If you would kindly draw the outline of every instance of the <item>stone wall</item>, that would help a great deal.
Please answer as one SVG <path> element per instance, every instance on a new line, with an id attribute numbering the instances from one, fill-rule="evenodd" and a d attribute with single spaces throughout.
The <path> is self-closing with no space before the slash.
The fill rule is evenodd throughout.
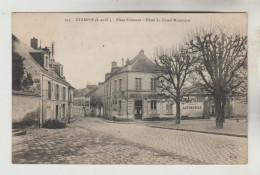
<path id="1" fill-rule="evenodd" d="M 25 95 L 13 93 L 12 96 L 12 123 L 20 122 L 26 115 L 32 112 L 34 112 L 40 115 L 40 99 L 42 99 L 38 96 L 32 95 Z M 40 117 L 39 115 L 38 117 Z"/>
<path id="2" fill-rule="evenodd" d="M 24 81 L 28 76 L 29 73 L 32 79 L 33 83 L 31 86 L 25 87 L 23 87 L 21 88 L 27 90 L 25 91 L 30 91 L 36 94 L 40 95 L 41 93 L 41 88 L 40 84 L 41 76 L 41 72 L 37 66 L 33 62 L 30 58 L 23 58 L 24 71 L 24 75 L 22 81 Z"/>

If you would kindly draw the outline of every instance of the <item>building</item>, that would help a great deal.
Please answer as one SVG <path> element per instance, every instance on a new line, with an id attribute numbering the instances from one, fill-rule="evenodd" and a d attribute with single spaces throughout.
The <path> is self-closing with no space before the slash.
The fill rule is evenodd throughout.
<path id="1" fill-rule="evenodd" d="M 127 60 L 125 66 L 123 61 L 122 66 L 118 67 L 116 62 L 112 62 L 111 72 L 105 75 L 105 79 L 103 91 L 104 109 L 104 115 L 109 117 L 132 120 L 139 119 L 145 120 L 156 119 L 167 119 L 174 118 L 176 113 L 173 101 L 160 99 L 156 91 L 157 82 L 156 77 L 157 71 L 156 64 L 144 55 L 144 50 L 141 50 L 138 55 L 131 60 Z M 203 112 L 203 107 L 199 106 L 198 109 Z M 190 108 L 188 107 L 184 107 L 184 111 Z M 201 115 L 200 116 L 204 115 L 199 113 L 195 116 Z"/>
<path id="2" fill-rule="evenodd" d="M 228 98 L 227 102 L 226 100 L 225 113 L 225 118 L 247 118 L 248 114 L 248 107 L 247 100 L 247 96 L 243 95 L 244 96 L 240 95 L 242 96 L 235 96 Z M 216 111 L 215 109 L 215 105 L 212 100 L 210 103 L 210 114 L 211 116 L 215 116 Z"/>
<path id="3" fill-rule="evenodd" d="M 14 124 L 21 121 L 27 116 L 34 115 L 38 120 L 40 126 L 48 119 L 53 119 L 62 120 L 67 122 L 73 115 L 72 113 L 73 99 L 73 87 L 67 82 L 63 73 L 64 69 L 62 64 L 55 61 L 50 51 L 47 47 L 44 48 L 38 47 L 38 41 L 35 37 L 31 39 L 31 47 L 20 41 L 14 34 L 12 37 L 12 63 L 13 69 L 12 90 L 12 120 Z"/>
<path id="4" fill-rule="evenodd" d="M 89 84 L 85 87 L 87 88 L 79 89 L 75 89 L 74 92 L 73 106 L 73 110 L 74 116 L 87 116 L 91 114 L 91 108 L 90 104 L 91 94 L 92 94 L 97 90 L 97 86 L 95 85 L 89 85 Z"/>

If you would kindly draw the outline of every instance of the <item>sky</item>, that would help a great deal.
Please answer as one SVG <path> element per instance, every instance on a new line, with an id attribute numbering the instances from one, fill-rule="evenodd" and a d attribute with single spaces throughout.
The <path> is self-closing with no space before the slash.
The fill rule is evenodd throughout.
<path id="1" fill-rule="evenodd" d="M 176 14 L 168 13 L 163 14 L 161 13 L 137 13 L 133 14 L 125 13 L 47 13 L 13 13 L 12 18 L 12 33 L 26 44 L 30 45 L 30 39 L 34 37 L 38 39 L 42 47 L 50 46 L 51 42 L 55 42 L 55 53 L 54 60 L 64 65 L 64 74 L 68 82 L 75 88 L 83 88 L 88 84 L 96 84 L 105 80 L 105 73 L 110 72 L 111 68 L 111 62 L 115 60 L 120 67 L 122 64 L 122 58 L 127 59 L 131 59 L 137 55 L 142 48 L 146 56 L 154 61 L 154 52 L 156 48 L 174 47 L 182 43 L 187 36 L 201 26 L 214 25 L 222 26 L 230 31 L 238 31 L 243 33 L 247 33 L 247 15 L 238 13 L 234 14 L 225 14 L 217 13 L 213 14 L 199 13 L 188 14 L 180 13 Z M 126 19 L 136 19 L 142 21 L 126 21 Z"/>

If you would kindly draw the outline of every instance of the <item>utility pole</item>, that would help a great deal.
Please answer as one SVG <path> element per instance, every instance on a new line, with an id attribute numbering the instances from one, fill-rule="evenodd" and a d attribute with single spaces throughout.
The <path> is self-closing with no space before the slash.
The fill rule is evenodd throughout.
<path id="1" fill-rule="evenodd" d="M 126 102 L 127 108 L 126 107 L 127 110 L 127 120 L 128 118 L 128 68 L 129 64 L 127 62 L 127 104 Z"/>
<path id="2" fill-rule="evenodd" d="M 51 55 L 53 60 L 54 60 L 55 46 L 55 42 L 51 42 Z"/>

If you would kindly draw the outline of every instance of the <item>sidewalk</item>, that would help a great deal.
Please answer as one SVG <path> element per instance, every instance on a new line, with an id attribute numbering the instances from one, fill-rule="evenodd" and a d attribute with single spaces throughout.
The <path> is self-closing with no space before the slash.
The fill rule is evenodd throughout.
<path id="1" fill-rule="evenodd" d="M 154 123 L 144 123 L 145 125 L 156 128 L 168 129 L 195 132 L 211 134 L 224 135 L 230 136 L 243 137 L 247 138 L 248 129 L 248 122 L 245 121 L 247 120 L 240 120 L 238 123 L 236 120 L 230 119 L 226 119 L 223 129 L 218 129 L 216 128 L 216 124 L 214 119 L 199 119 L 195 120 L 181 120 L 181 124 L 176 126 L 175 121 L 160 122 Z"/>

